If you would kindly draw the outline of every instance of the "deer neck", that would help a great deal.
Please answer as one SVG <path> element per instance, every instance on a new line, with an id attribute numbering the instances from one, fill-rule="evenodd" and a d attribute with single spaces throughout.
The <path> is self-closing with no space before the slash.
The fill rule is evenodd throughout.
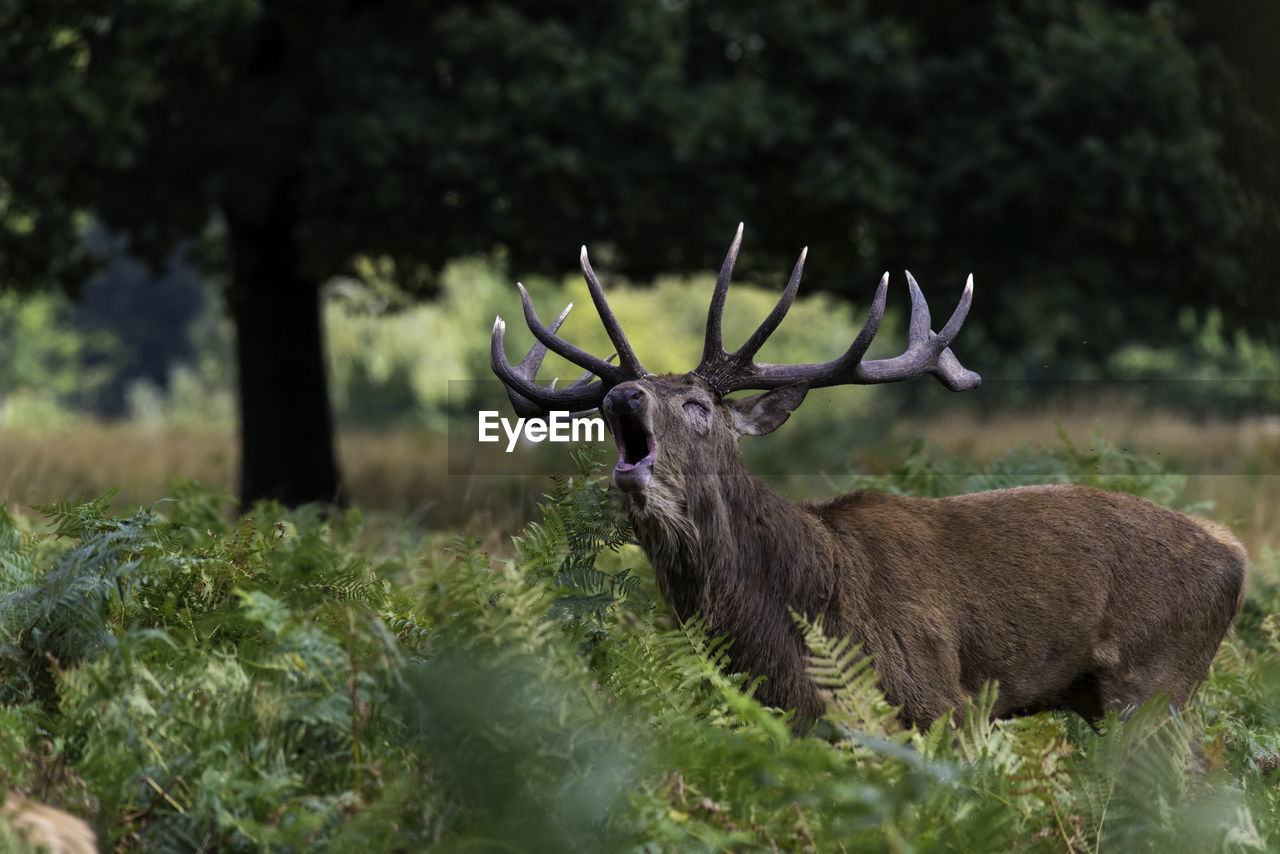
<path id="1" fill-rule="evenodd" d="M 678 490 L 650 490 L 642 496 L 626 496 L 624 501 L 640 543 L 652 565 L 663 596 L 682 620 L 700 614 L 713 631 L 732 631 L 736 623 L 760 616 L 743 603 L 775 602 L 780 615 L 789 622 L 788 607 L 815 615 L 825 610 L 814 606 L 830 601 L 834 586 L 829 537 L 820 522 L 806 509 L 783 498 L 751 474 L 740 462 L 722 474 L 687 477 Z"/>

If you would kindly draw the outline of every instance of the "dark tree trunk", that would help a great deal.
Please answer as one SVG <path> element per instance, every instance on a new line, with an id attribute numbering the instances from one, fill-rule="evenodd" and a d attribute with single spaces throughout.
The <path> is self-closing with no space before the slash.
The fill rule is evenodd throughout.
<path id="1" fill-rule="evenodd" d="M 300 274 L 295 236 L 296 218 L 286 193 L 281 193 L 259 222 L 245 223 L 227 215 L 233 275 L 228 294 L 229 309 L 235 325 L 241 431 L 241 503 L 246 507 L 257 499 L 270 498 L 291 506 L 309 502 L 341 503 L 342 495 L 335 454 L 322 336 L 318 283 Z"/>

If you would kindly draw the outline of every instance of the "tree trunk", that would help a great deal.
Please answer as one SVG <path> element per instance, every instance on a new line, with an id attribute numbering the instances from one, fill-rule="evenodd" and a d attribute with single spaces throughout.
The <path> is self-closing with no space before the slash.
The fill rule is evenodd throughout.
<path id="1" fill-rule="evenodd" d="M 242 508 L 266 497 L 293 506 L 309 502 L 342 503 L 342 494 L 335 454 L 321 326 L 319 283 L 300 274 L 295 236 L 296 218 L 286 193 L 279 194 L 259 223 L 245 223 L 227 215 L 233 274 L 227 297 L 235 327 L 241 433 L 241 468 L 240 493 Z"/>

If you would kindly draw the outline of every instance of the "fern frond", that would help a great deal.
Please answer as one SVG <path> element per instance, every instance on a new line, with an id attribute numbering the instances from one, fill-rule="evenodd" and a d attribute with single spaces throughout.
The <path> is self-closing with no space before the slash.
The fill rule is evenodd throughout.
<path id="1" fill-rule="evenodd" d="M 106 521 L 106 511 L 110 503 L 119 491 L 119 487 L 111 489 L 98 498 L 87 501 L 62 499 L 51 505 L 32 505 L 33 509 L 49 518 L 55 536 L 73 538 L 82 536 L 86 532 L 95 530 Z"/>
<path id="2" fill-rule="evenodd" d="M 821 616 L 813 620 L 793 612 L 793 618 L 800 627 L 808 650 L 807 671 L 828 701 L 827 719 L 848 729 L 887 738 L 901 731 L 896 708 L 890 706 L 879 686 L 879 678 L 874 670 L 871 656 L 863 653 L 862 644 L 853 644 L 850 637 L 833 640 L 825 635 Z"/>

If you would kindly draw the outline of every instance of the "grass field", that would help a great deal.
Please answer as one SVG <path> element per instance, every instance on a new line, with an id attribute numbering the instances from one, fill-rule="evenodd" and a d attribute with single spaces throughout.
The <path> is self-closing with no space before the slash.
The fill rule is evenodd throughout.
<path id="1" fill-rule="evenodd" d="M 849 473 L 881 473 L 905 460 L 914 442 L 923 438 L 934 458 L 951 461 L 958 469 L 985 464 L 1010 449 L 1025 445 L 1056 446 L 1064 435 L 1078 447 L 1087 448 L 1100 436 L 1115 446 L 1157 459 L 1166 471 L 1186 477 L 1185 503 L 1213 502 L 1213 516 L 1230 525 L 1255 556 L 1265 547 L 1280 550 L 1280 418 L 1256 417 L 1230 421 L 1205 421 L 1111 404 L 982 415 L 969 411 L 894 420 L 890 428 L 863 444 L 842 443 L 817 449 L 818 462 L 788 466 L 798 447 L 823 426 L 807 420 L 804 410 L 777 435 L 747 445 L 762 471 L 781 472 L 770 481 L 795 497 L 820 499 L 850 488 Z M 116 508 L 147 506 L 167 495 L 171 477 L 195 479 L 208 488 L 235 491 L 237 443 L 232 435 L 86 421 L 71 430 L 41 434 L 10 433 L 0 436 L 0 500 L 13 512 L 61 498 L 91 497 L 119 487 Z M 338 435 L 339 456 L 352 504 L 374 519 L 384 515 L 428 531 L 462 531 L 483 536 L 486 546 L 500 554 L 510 553 L 508 538 L 532 517 L 537 500 L 550 486 L 547 476 L 466 476 L 449 473 L 446 439 L 436 434 L 348 429 Z"/>

